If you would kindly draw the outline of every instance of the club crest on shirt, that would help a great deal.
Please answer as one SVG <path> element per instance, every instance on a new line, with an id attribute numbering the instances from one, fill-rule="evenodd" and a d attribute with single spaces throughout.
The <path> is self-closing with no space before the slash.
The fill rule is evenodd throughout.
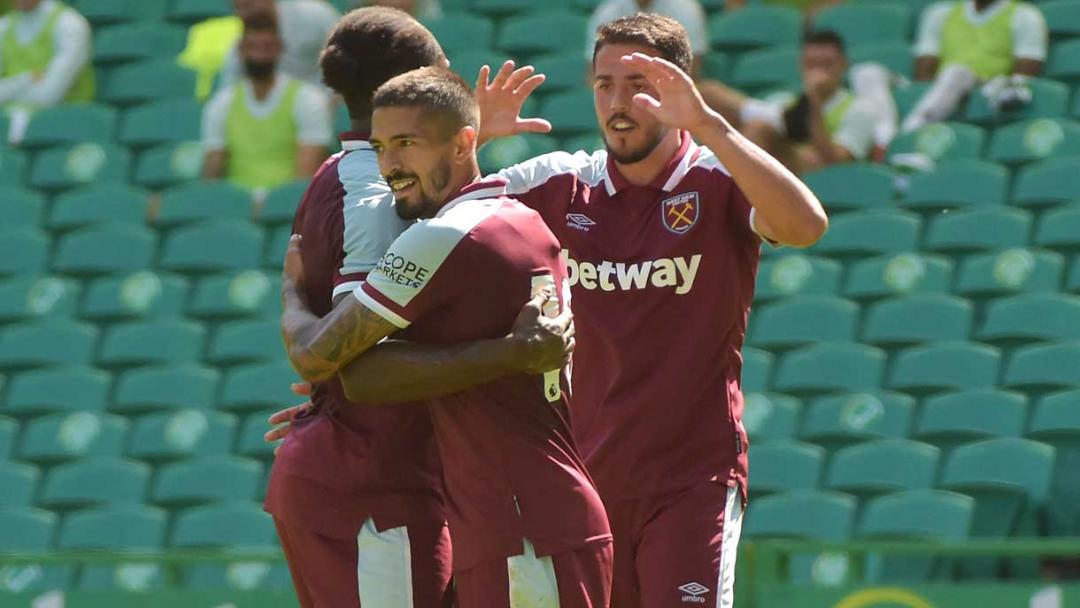
<path id="1" fill-rule="evenodd" d="M 660 207 L 663 225 L 670 231 L 676 234 L 683 234 L 689 231 L 697 222 L 700 215 L 700 202 L 699 193 L 695 191 L 678 195 L 661 201 Z"/>

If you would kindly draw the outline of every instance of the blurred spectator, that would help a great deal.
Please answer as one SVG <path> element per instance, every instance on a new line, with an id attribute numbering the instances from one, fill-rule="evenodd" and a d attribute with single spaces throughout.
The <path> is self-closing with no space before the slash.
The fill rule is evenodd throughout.
<path id="1" fill-rule="evenodd" d="M 19 140 L 30 110 L 66 102 L 88 102 L 93 100 L 95 89 L 93 69 L 90 63 L 91 51 L 90 27 L 86 19 L 74 10 L 54 0 L 14 0 L 14 10 L 0 19 L 0 104 L 13 113 L 12 137 Z"/>
<path id="2" fill-rule="evenodd" d="M 1024 85 L 1027 77 L 1038 75 L 1042 70 L 1047 52 L 1047 27 L 1042 13 L 1036 6 L 1015 0 L 951 0 L 930 5 L 923 11 L 916 44 L 916 80 L 933 80 L 933 84 L 903 121 L 901 131 L 910 132 L 929 122 L 944 120 L 954 111 L 963 97 L 980 83 L 985 83 L 984 92 L 993 106 L 1001 106 L 1023 101 L 1031 95 Z"/>
<path id="3" fill-rule="evenodd" d="M 363 5 L 372 6 L 385 6 L 399 9 L 411 15 L 418 20 L 424 21 L 441 17 L 442 13 L 439 0 L 369 0 Z"/>
<path id="4" fill-rule="evenodd" d="M 324 0 L 291 0 L 283 2 L 272 0 L 233 0 L 235 16 L 212 18 L 191 27 L 186 47 L 180 56 L 180 63 L 199 72 L 197 95 L 202 100 L 210 93 L 216 77 L 220 87 L 229 86 L 244 76 L 237 45 L 242 28 L 241 23 L 250 15 L 265 12 L 276 12 L 284 48 L 279 66 L 281 71 L 294 78 L 319 85 L 321 77 L 317 66 L 319 53 L 330 30 L 341 16 L 335 8 Z"/>
<path id="5" fill-rule="evenodd" d="M 268 189 L 295 179 L 311 177 L 327 155 L 326 145 L 330 141 L 332 125 L 328 97 L 321 88 L 295 79 L 276 69 L 283 50 L 274 12 L 248 14 L 239 46 L 246 78 L 215 94 L 203 109 L 203 141 L 206 152 L 203 173 L 206 178 L 226 178 L 233 183 L 253 189 Z"/>
<path id="6" fill-rule="evenodd" d="M 842 85 L 848 65 L 842 40 L 834 32 L 818 31 L 807 35 L 803 42 L 801 68 L 804 91 L 790 104 L 755 99 L 722 85 L 717 108 L 746 136 L 798 174 L 838 163 L 866 159 L 874 146 L 877 112 L 870 98 L 856 95 Z M 887 75 L 883 80 L 884 96 L 888 98 Z M 891 122 L 895 125 L 895 113 Z"/>
<path id="7" fill-rule="evenodd" d="M 846 0 L 761 0 L 760 4 L 787 6 L 797 9 L 804 12 L 808 20 L 812 19 L 812 16 L 823 9 L 838 4 L 842 3 Z M 724 6 L 725 10 L 738 9 L 746 6 L 752 3 L 747 0 L 725 0 Z"/>

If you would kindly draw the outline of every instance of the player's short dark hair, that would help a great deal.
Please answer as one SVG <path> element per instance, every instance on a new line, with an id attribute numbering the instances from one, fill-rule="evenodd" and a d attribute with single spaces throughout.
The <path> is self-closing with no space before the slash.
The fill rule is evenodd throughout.
<path id="1" fill-rule="evenodd" d="M 818 45 L 827 45 L 835 47 L 841 54 L 846 54 L 845 44 L 841 36 L 833 30 L 822 30 L 810 31 L 805 34 L 802 42 L 803 46 Z"/>
<path id="2" fill-rule="evenodd" d="M 691 73 L 694 57 L 687 31 L 678 21 L 666 16 L 650 13 L 640 13 L 622 18 L 601 25 L 596 32 L 593 54 L 593 62 L 601 47 L 610 44 L 627 44 L 644 46 L 654 49 L 658 55 L 674 64 L 687 73 Z"/>
<path id="3" fill-rule="evenodd" d="M 373 98 L 373 109 L 392 107 L 418 107 L 429 113 L 438 121 L 444 136 L 449 137 L 465 126 L 470 126 L 478 130 L 480 118 L 478 105 L 468 84 L 456 73 L 441 67 L 424 67 L 395 77 L 388 81 L 377 89 Z"/>
<path id="4" fill-rule="evenodd" d="M 279 34 L 278 20 L 276 12 L 267 10 L 258 10 L 245 17 L 242 22 L 244 35 L 251 33 L 258 32 Z"/>
<path id="5" fill-rule="evenodd" d="M 403 11 L 388 7 L 366 7 L 351 11 L 338 22 L 329 35 L 319 60 L 324 83 L 343 97 L 353 119 L 367 119 L 371 112 L 371 99 L 375 90 L 391 78 L 417 68 L 437 64 L 444 56 L 442 49 L 433 35 L 413 17 Z"/>

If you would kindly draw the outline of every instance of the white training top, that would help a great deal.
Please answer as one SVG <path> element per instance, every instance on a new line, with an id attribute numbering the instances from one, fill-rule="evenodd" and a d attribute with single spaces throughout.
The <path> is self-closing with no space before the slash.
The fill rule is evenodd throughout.
<path id="1" fill-rule="evenodd" d="M 68 92 L 75 79 L 91 56 L 91 27 L 84 17 L 71 8 L 67 8 L 59 15 L 53 34 L 55 54 L 41 78 L 35 82 L 32 74 L 26 73 L 0 80 L 0 104 L 22 102 L 38 106 L 49 106 L 59 104 Z M 28 43 L 41 33 L 57 4 L 56 0 L 44 0 L 34 9 L 21 15 L 15 34 L 20 43 Z M 0 18 L 0 38 L 5 36 L 12 20 L 10 15 Z M 2 52 L 0 54 L 0 67 L 3 63 Z"/>
<path id="2" fill-rule="evenodd" d="M 244 87 L 244 101 L 249 112 L 257 117 L 265 117 L 275 110 L 282 101 L 290 77 L 279 73 L 272 88 L 263 101 L 256 100 L 250 79 L 246 79 L 239 83 L 225 88 L 215 93 L 204 107 L 202 119 L 202 138 L 204 147 L 208 150 L 220 150 L 226 146 L 226 122 L 236 86 Z M 301 83 L 293 108 L 293 116 L 297 126 L 297 142 L 306 145 L 327 145 L 332 139 L 332 118 L 329 99 L 322 89 L 307 83 Z"/>
<path id="3" fill-rule="evenodd" d="M 1037 7 L 1026 2 L 1019 2 L 1013 16 L 1011 26 L 1013 41 L 1013 57 L 1044 62 L 1047 56 L 1048 32 L 1044 16 Z M 956 5 L 956 0 L 949 0 L 935 3 L 927 7 L 922 14 L 914 50 L 916 56 L 936 56 L 940 54 L 942 30 L 950 12 Z M 974 0 L 963 0 L 965 16 L 970 23 L 981 24 L 993 18 L 1007 6 L 1007 0 L 997 0 L 982 12 L 976 12 Z"/>

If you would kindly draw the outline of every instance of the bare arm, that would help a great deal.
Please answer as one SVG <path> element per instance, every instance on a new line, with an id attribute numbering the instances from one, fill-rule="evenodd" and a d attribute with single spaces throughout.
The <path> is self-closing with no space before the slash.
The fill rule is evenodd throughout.
<path id="1" fill-rule="evenodd" d="M 1014 66 L 1014 74 L 1036 77 L 1041 74 L 1045 65 L 1043 61 L 1028 59 L 1016 59 Z"/>
<path id="2" fill-rule="evenodd" d="M 914 78 L 918 81 L 929 81 L 933 79 L 938 70 L 940 59 L 936 56 L 925 55 L 916 57 Z"/>
<path id="3" fill-rule="evenodd" d="M 205 153 L 202 173 L 202 177 L 208 179 L 220 179 L 224 177 L 227 158 L 227 152 L 223 149 L 219 150 L 210 150 Z"/>
<path id="4" fill-rule="evenodd" d="M 326 146 L 298 144 L 297 148 L 296 169 L 296 176 L 299 178 L 309 178 L 313 176 L 320 166 L 327 155 L 327 151 Z"/>

